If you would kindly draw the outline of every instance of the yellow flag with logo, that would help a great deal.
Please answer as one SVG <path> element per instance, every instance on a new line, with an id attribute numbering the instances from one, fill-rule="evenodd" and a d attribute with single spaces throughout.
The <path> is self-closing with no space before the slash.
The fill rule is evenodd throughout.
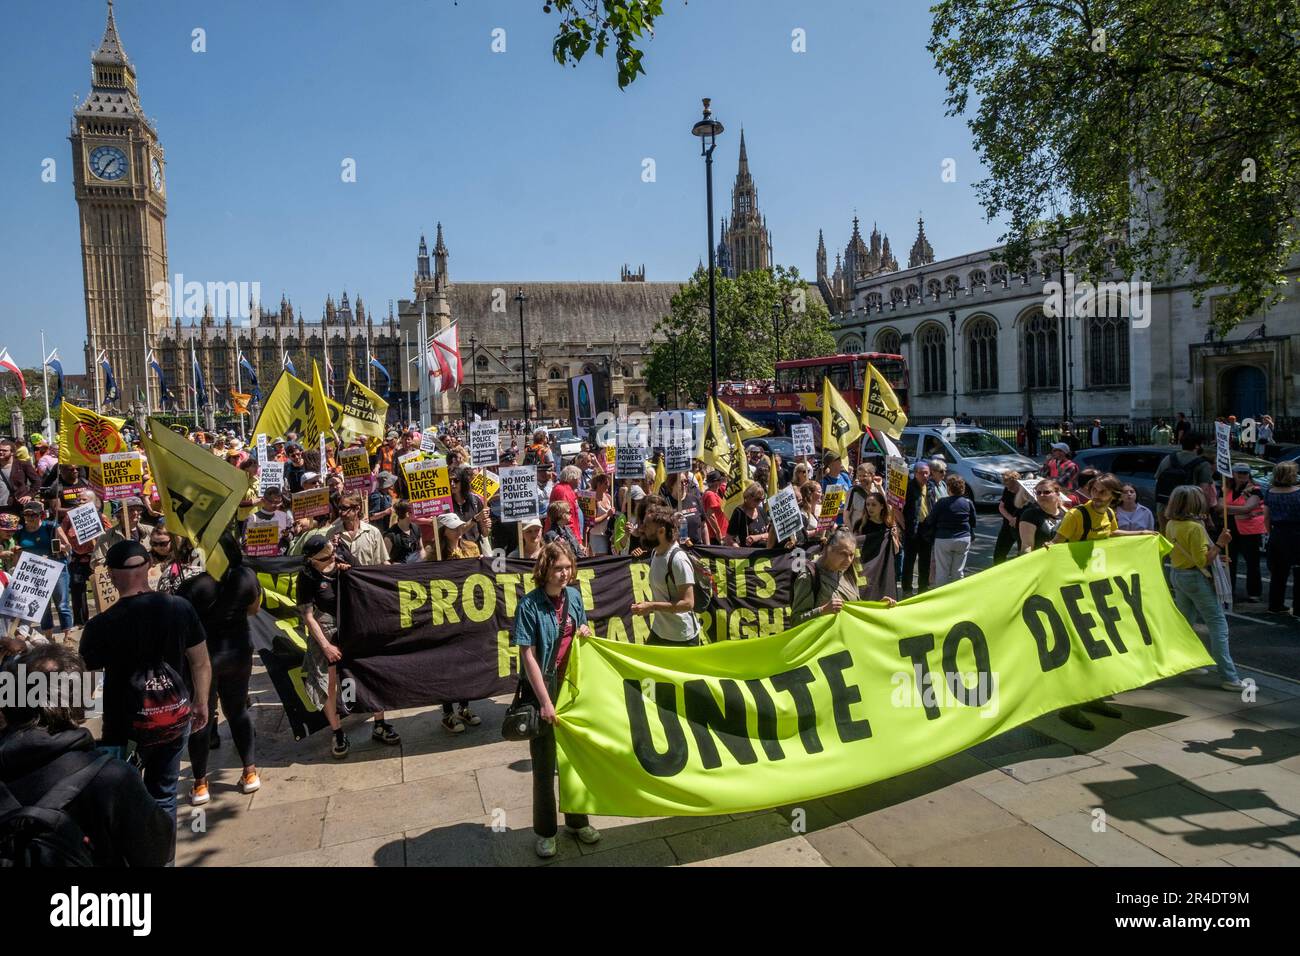
<path id="1" fill-rule="evenodd" d="M 824 451 L 834 451 L 846 460 L 854 443 L 862 434 L 862 430 L 851 407 L 827 376 L 823 381 L 822 412 L 822 445 Z"/>
<path id="2" fill-rule="evenodd" d="M 249 475 L 208 452 L 169 429 L 163 423 L 150 418 L 150 434 L 141 437 L 159 493 L 167 529 L 192 541 L 203 552 L 207 572 L 220 580 L 229 563 L 220 541 L 222 535 L 228 530 L 249 485 Z"/>
<path id="3" fill-rule="evenodd" d="M 349 436 L 362 435 L 382 441 L 389 404 L 358 380 L 350 369 L 340 412 L 339 430 Z"/>
<path id="4" fill-rule="evenodd" d="M 336 430 L 336 423 L 329 404 L 331 400 L 326 396 L 318 365 L 313 359 L 313 376 L 311 388 L 314 422 L 317 434 L 323 433 L 328 434 Z M 335 403 L 339 408 L 341 413 L 342 406 Z"/>
<path id="5" fill-rule="evenodd" d="M 769 456 L 769 474 L 767 494 L 768 499 L 774 496 L 779 492 L 779 478 L 777 465 L 775 459 L 775 453 Z"/>
<path id="6" fill-rule="evenodd" d="M 724 513 L 729 519 L 734 510 L 743 502 L 744 492 L 750 480 L 750 476 L 747 457 L 743 450 L 743 444 L 739 432 L 733 432 L 734 445 L 739 451 L 731 456 L 730 466 L 727 473 L 726 498 L 723 505 Z"/>
<path id="7" fill-rule="evenodd" d="M 59 454 L 60 464 L 93 467 L 99 467 L 101 455 L 129 451 L 120 430 L 125 423 L 125 419 L 98 415 L 92 411 L 76 406 L 65 400 L 61 404 L 59 435 Z"/>
<path id="8" fill-rule="evenodd" d="M 862 407 L 862 412 L 860 424 L 863 430 L 870 429 L 883 431 L 895 439 L 900 439 L 902 430 L 906 425 L 908 418 L 888 381 L 872 364 L 867 365 L 867 385 Z"/>
<path id="9" fill-rule="evenodd" d="M 740 440 L 765 436 L 772 434 L 770 430 L 759 425 L 737 412 L 719 398 L 716 402 L 717 409 L 722 413 L 724 432 L 738 432 Z"/>
<path id="10" fill-rule="evenodd" d="M 661 451 L 655 462 L 655 470 L 654 487 L 651 494 L 660 494 L 663 487 L 667 480 L 667 475 L 665 467 L 665 456 Z"/>
<path id="11" fill-rule="evenodd" d="M 725 473 L 729 467 L 732 450 L 725 431 L 725 427 L 720 421 L 714 397 L 709 397 L 699 446 L 694 457 L 703 461 L 709 466 Z"/>
<path id="12" fill-rule="evenodd" d="M 251 434 L 266 434 L 268 438 L 285 437 L 290 433 L 296 433 L 304 447 L 316 445 L 321 434 L 316 409 L 317 403 L 312 386 L 286 371 L 282 371 L 265 402 Z"/>

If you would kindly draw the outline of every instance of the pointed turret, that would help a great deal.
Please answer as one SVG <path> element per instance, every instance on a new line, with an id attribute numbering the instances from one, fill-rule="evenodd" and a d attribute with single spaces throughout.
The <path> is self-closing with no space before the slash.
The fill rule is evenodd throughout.
<path id="1" fill-rule="evenodd" d="M 918 234 L 909 254 L 909 269 L 934 262 L 935 258 L 933 249 L 925 235 L 923 218 L 919 213 L 918 218 Z"/>
<path id="2" fill-rule="evenodd" d="M 827 274 L 827 254 L 822 230 L 819 229 L 817 249 L 816 252 L 816 278 L 820 280 L 826 278 Z"/>
<path id="3" fill-rule="evenodd" d="M 433 252 L 434 258 L 434 275 L 435 289 L 442 289 L 446 287 L 449 281 L 448 266 L 448 251 L 444 241 L 441 223 L 438 222 L 436 228 L 436 239 Z"/>
<path id="4" fill-rule="evenodd" d="M 124 49 L 117 31 L 112 4 L 110 0 L 104 36 L 99 47 L 92 55 L 92 88 L 90 94 L 77 110 L 78 114 L 107 114 L 119 117 L 128 116 L 143 118 L 138 96 L 135 70 Z"/>

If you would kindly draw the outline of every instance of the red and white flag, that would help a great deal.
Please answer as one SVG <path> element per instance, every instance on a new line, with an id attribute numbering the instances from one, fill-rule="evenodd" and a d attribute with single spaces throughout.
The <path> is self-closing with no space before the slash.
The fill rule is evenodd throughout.
<path id="1" fill-rule="evenodd" d="M 427 365 L 431 392 L 435 394 L 452 391 L 464 382 L 463 368 L 459 351 L 458 328 L 453 324 L 430 339 L 427 348 Z"/>
<path id="2" fill-rule="evenodd" d="M 9 371 L 16 375 L 19 381 L 22 392 L 23 399 L 29 398 L 29 394 L 24 377 L 20 369 L 11 357 L 6 348 L 0 348 L 0 367 Z"/>

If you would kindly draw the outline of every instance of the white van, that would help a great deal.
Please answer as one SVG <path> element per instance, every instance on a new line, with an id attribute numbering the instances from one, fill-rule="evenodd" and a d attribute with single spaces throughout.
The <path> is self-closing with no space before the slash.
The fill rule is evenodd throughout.
<path id="1" fill-rule="evenodd" d="M 1004 490 L 1002 475 L 1006 470 L 1015 470 L 1024 478 L 1037 477 L 1041 466 L 992 433 L 975 426 L 906 426 L 897 444 L 909 463 L 936 458 L 944 459 L 950 474 L 960 475 L 970 487 L 975 501 L 982 504 L 997 504 Z"/>

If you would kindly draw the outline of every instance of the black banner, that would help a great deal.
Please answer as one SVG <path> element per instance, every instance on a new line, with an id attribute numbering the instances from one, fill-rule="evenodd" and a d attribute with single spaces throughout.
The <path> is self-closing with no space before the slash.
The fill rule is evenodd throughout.
<path id="1" fill-rule="evenodd" d="M 352 678 L 356 710 L 367 711 L 408 708 L 461 700 L 477 700 L 513 691 L 518 671 L 517 653 L 508 643 L 516 605 L 533 587 L 531 561 L 483 558 L 440 562 L 353 568 L 342 575 L 339 646 L 345 656 L 339 667 L 340 679 Z M 705 642 L 767 636 L 787 629 L 795 556 L 786 551 L 695 547 L 692 552 L 713 572 L 718 590 L 718 608 L 700 615 Z M 595 637 L 643 643 L 650 633 L 650 618 L 629 615 L 632 602 L 650 600 L 649 558 L 603 557 L 579 561 L 575 585 L 580 588 Z"/>

